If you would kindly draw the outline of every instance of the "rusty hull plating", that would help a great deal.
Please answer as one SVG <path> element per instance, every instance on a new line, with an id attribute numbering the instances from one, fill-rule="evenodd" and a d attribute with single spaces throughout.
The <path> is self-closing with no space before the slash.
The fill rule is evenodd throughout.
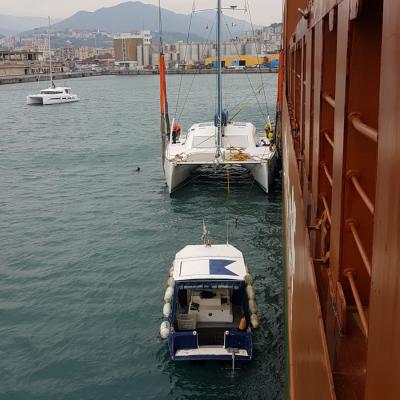
<path id="1" fill-rule="evenodd" d="M 400 399 L 400 264 L 400 0 L 286 0 L 284 15 L 284 74 L 281 106 L 286 228 L 288 341 L 289 353 L 288 367 L 289 375 L 288 393 L 292 399 Z"/>

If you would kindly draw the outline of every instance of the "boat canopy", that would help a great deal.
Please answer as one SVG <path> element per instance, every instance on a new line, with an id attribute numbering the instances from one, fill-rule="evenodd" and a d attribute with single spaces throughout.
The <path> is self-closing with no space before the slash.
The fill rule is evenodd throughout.
<path id="1" fill-rule="evenodd" d="M 175 281 L 212 280 L 226 280 L 243 281 L 247 272 L 245 263 L 242 252 L 227 243 L 223 245 L 188 245 L 176 254 L 173 266 L 173 277 Z"/>

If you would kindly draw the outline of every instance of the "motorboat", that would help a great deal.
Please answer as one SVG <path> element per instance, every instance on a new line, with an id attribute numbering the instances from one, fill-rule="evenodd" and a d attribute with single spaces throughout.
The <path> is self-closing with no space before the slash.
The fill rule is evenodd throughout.
<path id="1" fill-rule="evenodd" d="M 255 299 L 255 294 L 252 284 L 253 280 L 244 259 L 242 252 L 230 244 L 212 244 L 207 239 L 202 245 L 188 245 L 177 253 L 170 269 L 164 297 L 163 315 L 164 319 L 160 327 L 160 334 L 163 339 L 167 339 L 170 355 L 173 360 L 224 360 L 228 361 L 243 360 L 251 360 L 253 355 L 252 342 L 252 331 L 260 326 Z"/>

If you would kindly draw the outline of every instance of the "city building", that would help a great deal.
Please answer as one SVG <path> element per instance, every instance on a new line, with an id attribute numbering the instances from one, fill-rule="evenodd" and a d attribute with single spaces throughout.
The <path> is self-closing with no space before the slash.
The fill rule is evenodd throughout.
<path id="1" fill-rule="evenodd" d="M 150 46 L 152 37 L 150 31 L 142 31 L 134 33 L 128 33 L 120 34 L 115 36 L 113 42 L 115 61 L 115 65 L 125 68 L 132 69 L 138 68 L 149 63 L 150 57 L 150 51 L 147 57 L 147 50 Z M 148 58 L 148 61 L 143 59 Z"/>

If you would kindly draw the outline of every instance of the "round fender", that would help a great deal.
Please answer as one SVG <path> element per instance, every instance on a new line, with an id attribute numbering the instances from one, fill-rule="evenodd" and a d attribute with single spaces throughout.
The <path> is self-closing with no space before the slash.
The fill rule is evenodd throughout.
<path id="1" fill-rule="evenodd" d="M 168 287 L 165 292 L 164 301 L 170 303 L 172 300 L 174 292 L 174 289 L 172 287 Z"/>
<path id="2" fill-rule="evenodd" d="M 170 325 L 168 321 L 165 321 L 161 323 L 160 330 L 160 335 L 162 339 L 167 339 L 169 335 Z"/>
<path id="3" fill-rule="evenodd" d="M 253 327 L 253 328 L 257 329 L 259 326 L 259 319 L 257 315 L 256 314 L 252 314 L 250 320 L 251 320 L 251 324 Z"/>
<path id="4" fill-rule="evenodd" d="M 252 285 L 249 284 L 246 288 L 246 292 L 249 300 L 254 300 L 255 298 L 255 293 L 253 288 Z"/>
<path id="5" fill-rule="evenodd" d="M 168 317 L 171 311 L 171 304 L 169 303 L 165 303 L 163 307 L 163 315 L 166 319 Z"/>

